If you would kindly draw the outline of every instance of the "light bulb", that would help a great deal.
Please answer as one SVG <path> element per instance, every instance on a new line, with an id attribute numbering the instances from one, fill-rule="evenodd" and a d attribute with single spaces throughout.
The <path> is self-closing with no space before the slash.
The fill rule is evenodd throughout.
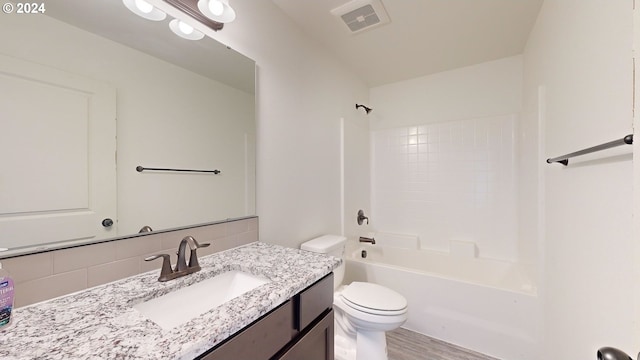
<path id="1" fill-rule="evenodd" d="M 136 6 L 141 12 L 149 14 L 153 9 L 153 5 L 150 4 L 144 0 L 135 0 L 135 4 Z"/>
<path id="2" fill-rule="evenodd" d="M 156 21 L 163 21 L 166 17 L 166 13 L 154 7 L 152 4 L 145 0 L 122 0 L 123 4 L 132 12 L 139 16 L 149 20 Z"/>
<path id="3" fill-rule="evenodd" d="M 177 19 L 170 20 L 169 26 L 172 32 L 173 32 L 180 37 L 189 40 L 199 40 L 203 38 L 204 34 L 193 27 L 189 24 L 181 21 Z"/>
<path id="4" fill-rule="evenodd" d="M 187 35 L 192 33 L 194 30 L 194 28 L 185 22 L 179 21 L 178 24 L 180 31 Z"/>
<path id="5" fill-rule="evenodd" d="M 229 6 L 229 0 L 198 0 L 197 5 L 198 9 L 203 15 L 212 20 L 219 23 L 226 23 L 230 22 L 234 20 L 236 16 L 235 12 L 233 8 Z"/>
<path id="6" fill-rule="evenodd" d="M 224 11 L 224 6 L 220 0 L 209 0 L 208 7 L 212 14 L 216 16 L 220 16 Z"/>

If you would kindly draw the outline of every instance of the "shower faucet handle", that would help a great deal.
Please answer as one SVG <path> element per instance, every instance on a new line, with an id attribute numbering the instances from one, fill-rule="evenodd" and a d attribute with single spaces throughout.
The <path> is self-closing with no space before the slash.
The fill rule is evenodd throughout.
<path id="1" fill-rule="evenodd" d="M 365 217 L 363 210 L 359 210 L 357 214 L 357 221 L 358 225 L 362 225 L 365 220 L 367 225 L 369 224 L 369 219 L 366 215 Z"/>

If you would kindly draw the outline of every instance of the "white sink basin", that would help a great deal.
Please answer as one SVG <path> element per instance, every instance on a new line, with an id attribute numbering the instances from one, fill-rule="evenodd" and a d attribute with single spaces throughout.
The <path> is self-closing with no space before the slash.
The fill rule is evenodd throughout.
<path id="1" fill-rule="evenodd" d="M 216 276 L 133 306 L 133 308 L 141 313 L 164 329 L 168 330 L 185 323 L 228 301 L 269 282 L 271 280 L 240 271 L 229 271 Z"/>

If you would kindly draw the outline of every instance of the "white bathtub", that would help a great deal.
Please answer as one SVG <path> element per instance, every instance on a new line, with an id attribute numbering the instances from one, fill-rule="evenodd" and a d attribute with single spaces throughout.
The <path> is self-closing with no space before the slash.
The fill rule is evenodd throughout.
<path id="1" fill-rule="evenodd" d="M 350 240 L 345 254 L 346 264 L 345 284 L 355 281 L 367 281 L 377 283 L 395 290 L 407 298 L 409 306 L 409 318 L 403 327 L 423 334 L 504 360 L 536 360 L 536 338 L 539 307 L 535 286 L 522 267 L 514 263 L 484 259 L 455 257 L 441 252 L 363 244 Z M 362 258 L 363 249 L 367 254 L 366 258 Z"/>

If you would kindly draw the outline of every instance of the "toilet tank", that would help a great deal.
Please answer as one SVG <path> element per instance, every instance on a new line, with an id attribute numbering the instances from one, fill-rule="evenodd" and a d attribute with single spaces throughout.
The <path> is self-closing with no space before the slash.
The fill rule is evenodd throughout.
<path id="1" fill-rule="evenodd" d="M 301 245 L 301 249 L 303 250 L 330 255 L 343 259 L 343 263 L 334 270 L 334 290 L 337 290 L 343 281 L 345 268 L 344 258 L 344 254 L 347 237 L 336 235 L 324 235 L 305 242 Z"/>
<path id="2" fill-rule="evenodd" d="M 344 254 L 344 252 L 346 241 L 346 237 L 337 235 L 324 235 L 303 243 L 301 246 L 301 249 L 313 252 L 326 254 L 342 258 Z"/>

